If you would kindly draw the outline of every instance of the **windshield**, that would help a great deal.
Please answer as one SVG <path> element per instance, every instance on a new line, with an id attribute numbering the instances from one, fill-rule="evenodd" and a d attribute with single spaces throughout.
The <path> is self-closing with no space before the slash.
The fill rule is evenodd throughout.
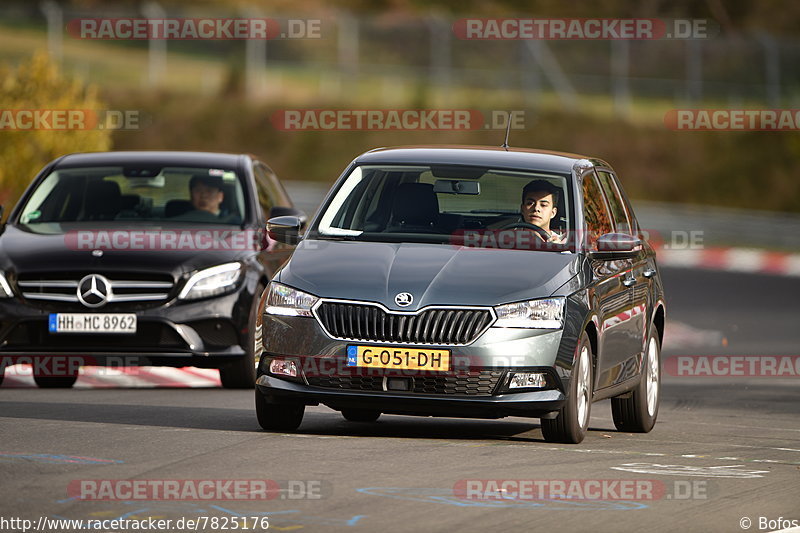
<path id="1" fill-rule="evenodd" d="M 397 242 L 431 242 L 483 247 L 566 249 L 573 224 L 571 199 L 567 176 L 543 172 L 452 166 L 370 166 L 357 166 L 347 177 L 318 219 L 315 236 L 324 239 L 343 239 Z"/>
<path id="2" fill-rule="evenodd" d="M 20 223 L 33 227 L 50 224 L 107 221 L 143 221 L 162 223 L 167 221 L 232 225 L 242 224 L 245 213 L 245 203 L 241 182 L 234 170 L 202 167 L 119 167 L 62 168 L 49 174 L 33 192 L 22 209 Z"/>

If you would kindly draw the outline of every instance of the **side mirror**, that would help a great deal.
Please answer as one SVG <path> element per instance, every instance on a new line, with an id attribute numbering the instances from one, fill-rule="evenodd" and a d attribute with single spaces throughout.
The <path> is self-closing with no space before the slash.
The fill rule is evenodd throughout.
<path id="1" fill-rule="evenodd" d="M 270 220 L 274 218 L 287 216 L 296 217 L 301 220 L 301 229 L 304 228 L 307 222 L 307 216 L 302 210 L 292 207 L 279 206 L 275 206 L 270 209 L 269 218 Z"/>
<path id="2" fill-rule="evenodd" d="M 269 219 L 266 225 L 267 232 L 270 238 L 277 241 L 292 245 L 297 244 L 301 239 L 299 233 L 305 223 L 300 217 L 286 215 L 288 216 L 280 216 Z"/>
<path id="3" fill-rule="evenodd" d="M 615 260 L 633 258 L 642 252 L 642 243 L 640 239 L 631 235 L 622 233 L 609 233 L 601 236 L 597 239 L 597 250 L 590 251 L 589 255 L 592 259 L 605 260 Z"/>

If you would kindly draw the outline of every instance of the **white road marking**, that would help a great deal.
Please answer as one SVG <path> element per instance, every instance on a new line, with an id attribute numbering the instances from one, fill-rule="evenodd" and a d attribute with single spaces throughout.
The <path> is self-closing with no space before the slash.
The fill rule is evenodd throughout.
<path id="1" fill-rule="evenodd" d="M 652 463 L 627 463 L 610 469 L 644 474 L 688 476 L 722 478 L 735 478 L 744 479 L 765 477 L 761 474 L 766 474 L 770 471 L 752 470 L 735 470 L 745 465 L 698 466 L 676 465 L 671 465 Z"/>

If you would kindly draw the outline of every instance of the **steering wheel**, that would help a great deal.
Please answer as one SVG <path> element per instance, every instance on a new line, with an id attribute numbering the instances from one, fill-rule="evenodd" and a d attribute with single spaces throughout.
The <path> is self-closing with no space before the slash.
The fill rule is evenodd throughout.
<path id="1" fill-rule="evenodd" d="M 516 220 L 507 223 L 496 229 L 501 230 L 519 228 L 529 229 L 535 232 L 542 238 L 544 242 L 548 242 L 551 236 L 546 230 L 536 225 L 522 221 Z"/>

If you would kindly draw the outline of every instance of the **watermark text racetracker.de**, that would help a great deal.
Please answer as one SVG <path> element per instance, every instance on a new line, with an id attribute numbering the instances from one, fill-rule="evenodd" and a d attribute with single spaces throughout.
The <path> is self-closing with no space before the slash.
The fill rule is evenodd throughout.
<path id="1" fill-rule="evenodd" d="M 69 482 L 66 493 L 70 499 L 84 501 L 256 501 L 281 499 L 286 500 L 318 500 L 329 497 L 332 493 L 332 485 L 322 480 L 227 479 L 77 479 Z"/>
<path id="2" fill-rule="evenodd" d="M 485 129 L 506 129 L 510 118 L 512 129 L 525 129 L 525 112 L 521 110 L 495 110 L 487 112 L 475 109 L 285 109 L 274 112 L 271 116 L 271 122 L 276 129 L 282 131 L 299 131 L 303 130 L 332 131 L 394 130 L 413 131 L 419 130 L 434 131 L 452 130 L 457 131 L 467 131 Z"/>
<path id="3" fill-rule="evenodd" d="M 672 376 L 683 377 L 761 377 L 794 378 L 800 377 L 800 355 L 675 355 L 665 359 L 663 364 L 665 373 Z"/>
<path id="4" fill-rule="evenodd" d="M 710 488 L 708 480 L 673 480 L 669 482 L 646 479 L 463 479 L 456 482 L 453 487 L 453 492 L 456 497 L 467 500 L 486 501 L 511 500 L 523 501 L 528 500 L 533 501 L 558 499 L 576 501 L 611 501 L 708 500 Z"/>
<path id="5" fill-rule="evenodd" d="M 629 19 L 605 18 L 465 18 L 456 21 L 452 27 L 453 33 L 457 38 L 465 40 L 648 40 L 671 39 L 705 39 L 717 33 L 717 24 L 707 19 L 673 19 L 635 18 Z"/>
<path id="6" fill-rule="evenodd" d="M 203 230 L 185 229 L 163 230 L 71 230 L 64 234 L 65 246 L 71 250 L 84 251 L 100 250 L 109 251 L 113 250 L 144 251 L 220 251 L 239 250 L 243 251 L 269 249 L 274 243 L 265 232 L 250 230 L 213 229 Z"/>
<path id="7" fill-rule="evenodd" d="M 67 31 L 73 38 L 95 40 L 251 40 L 296 39 L 304 38 L 317 39 L 322 37 L 322 21 L 318 19 L 296 19 L 280 20 L 268 18 L 81 18 L 71 20 L 67 25 Z"/>
<path id="8" fill-rule="evenodd" d="M 0 359 L 0 372 L 6 376 L 29 377 L 64 377 L 78 375 L 82 367 L 90 366 L 98 368 L 93 376 L 108 375 L 118 375 L 121 369 L 125 369 L 125 373 L 129 375 L 139 374 L 143 360 L 137 356 L 105 355 L 100 357 L 77 355 L 35 355 L 3 355 Z"/>
<path id="9" fill-rule="evenodd" d="M 675 131 L 795 131 L 800 130 L 800 109 L 673 109 L 666 113 L 663 120 L 666 127 Z"/>
<path id="10" fill-rule="evenodd" d="M 0 131 L 51 130 L 93 130 L 97 129 L 118 130 L 138 130 L 141 126 L 140 114 L 138 110 L 104 110 L 82 109 L 0 109 Z"/>

